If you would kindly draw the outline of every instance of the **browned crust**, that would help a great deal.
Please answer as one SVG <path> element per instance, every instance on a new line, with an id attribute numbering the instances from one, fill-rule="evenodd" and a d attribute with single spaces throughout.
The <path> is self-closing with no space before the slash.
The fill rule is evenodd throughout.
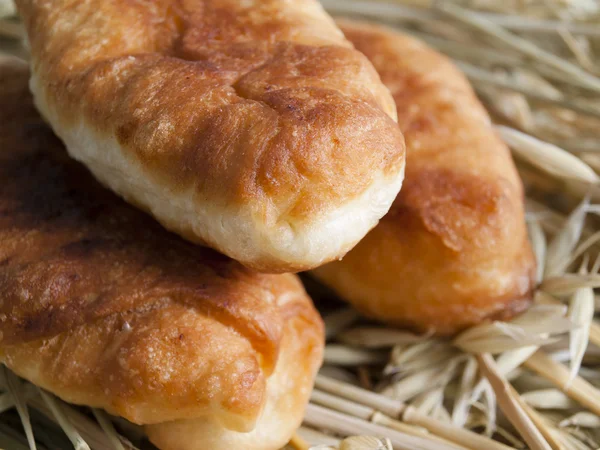
<path id="1" fill-rule="evenodd" d="M 267 383 L 266 404 L 262 414 L 254 430 L 248 433 L 234 432 L 221 427 L 212 416 L 201 419 L 193 419 L 149 425 L 145 429 L 151 441 L 162 450 L 231 450 L 235 449 L 246 450 L 279 450 L 288 442 L 292 433 L 301 423 L 305 406 L 311 394 L 315 372 L 317 371 L 322 352 L 322 335 L 315 334 L 314 319 L 308 315 L 302 315 L 288 308 L 288 322 L 281 341 L 280 357 L 275 371 Z"/>
<path id="2" fill-rule="evenodd" d="M 317 269 L 316 275 L 367 314 L 394 324 L 411 326 L 417 329 L 449 334 L 490 317 L 508 318 L 525 308 L 530 303 L 533 286 L 534 260 L 527 237 L 524 219 L 523 189 L 508 150 L 491 128 L 489 118 L 465 78 L 449 60 L 415 39 L 378 26 L 339 20 L 345 35 L 371 60 L 396 100 L 399 124 L 407 143 L 407 169 L 404 184 L 389 213 L 343 260 Z"/>
<path id="3" fill-rule="evenodd" d="M 209 249 L 192 245 L 162 229 L 158 224 L 101 187 L 83 167 L 67 157 L 62 145 L 36 113 L 27 90 L 27 67 L 3 62 L 0 71 L 0 164 L 0 298 L 0 356 L 12 370 L 69 401 L 100 407 L 138 423 L 151 423 L 213 414 L 232 429 L 248 429 L 257 420 L 266 400 L 265 385 L 279 357 L 282 337 L 293 320 L 302 318 L 308 330 L 304 344 L 311 349 L 322 347 L 322 323 L 295 275 L 260 275 Z M 312 352 L 308 366 L 317 366 L 321 352 Z"/>
<path id="4" fill-rule="evenodd" d="M 198 205 L 206 200 L 228 208 L 252 205 L 257 223 L 272 225 L 289 220 L 294 226 L 311 222 L 356 198 L 376 181 L 400 173 L 405 161 L 403 139 L 391 116 L 396 116 L 393 101 L 369 61 L 352 47 L 313 0 L 253 2 L 247 9 L 238 0 L 155 0 L 144 2 L 113 0 L 58 1 L 42 0 L 19 0 L 17 4 L 25 22 L 32 48 L 33 66 L 42 95 L 37 102 L 52 113 L 51 123 L 60 136 L 81 124 L 94 136 L 115 137 L 127 159 L 143 169 L 144 175 L 172 194 L 190 195 Z M 307 261 L 242 261 L 267 272 L 306 268 Z M 175 232 L 223 251 L 222 245 L 177 224 L 176 218 L 158 218 Z M 153 207 L 140 201 L 133 181 L 121 194 L 146 209 Z M 69 150 L 82 160 L 78 148 Z"/>

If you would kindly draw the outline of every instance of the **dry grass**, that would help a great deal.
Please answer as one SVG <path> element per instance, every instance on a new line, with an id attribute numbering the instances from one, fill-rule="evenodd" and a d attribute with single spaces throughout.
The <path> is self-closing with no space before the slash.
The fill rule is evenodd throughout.
<path id="1" fill-rule="evenodd" d="M 498 125 L 496 130 L 512 149 L 527 190 L 528 226 L 538 265 L 539 290 L 532 310 L 509 322 L 490 322 L 471 328 L 449 342 L 368 323 L 350 308 L 339 308 L 325 315 L 327 334 L 326 364 L 318 377 L 304 423 L 288 447 L 299 449 L 381 450 L 398 449 L 480 449 L 503 450 L 519 448 L 567 450 L 592 449 L 600 446 L 600 324 L 593 318 L 599 304 L 593 290 L 600 286 L 600 228 L 597 216 L 600 211 L 600 69 L 596 56 L 600 49 L 600 4 L 593 0 L 457 0 L 440 3 L 432 0 L 391 0 L 384 2 L 348 0 L 323 0 L 333 13 L 369 18 L 404 29 L 455 59 L 473 84 Z M 0 447 L 20 450 L 57 448 L 58 441 L 79 449 L 137 449 L 148 445 L 140 428 L 101 412 L 72 407 L 3 370 L 0 400 Z M 23 33 L 9 1 L 0 0 L 0 47 L 4 52 L 27 56 L 19 41 Z"/>

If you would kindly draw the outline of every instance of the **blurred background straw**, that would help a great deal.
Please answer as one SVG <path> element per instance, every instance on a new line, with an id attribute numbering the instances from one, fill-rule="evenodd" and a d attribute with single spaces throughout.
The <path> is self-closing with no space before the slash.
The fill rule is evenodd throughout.
<path id="1" fill-rule="evenodd" d="M 595 289 L 600 287 L 600 80 L 600 68 L 596 56 L 600 50 L 600 2 L 593 0 L 394 0 L 384 1 L 322 0 L 329 13 L 381 22 L 411 34 L 454 59 L 470 80 L 496 123 L 498 132 L 512 150 L 527 191 L 528 227 L 538 263 L 538 290 L 533 308 L 510 322 L 488 322 L 465 331 L 450 341 L 420 336 L 367 321 L 309 278 L 304 281 L 325 315 L 328 340 L 325 359 L 302 427 L 287 447 L 299 449 L 381 450 L 398 449 L 534 449 L 579 450 L 600 448 L 600 322 L 593 318 L 600 305 Z M 141 428 L 97 410 L 70 406 L 4 370 L 0 374 L 0 449 L 152 449 Z M 24 33 L 10 1 L 0 0 L 0 53 L 27 58 Z"/>

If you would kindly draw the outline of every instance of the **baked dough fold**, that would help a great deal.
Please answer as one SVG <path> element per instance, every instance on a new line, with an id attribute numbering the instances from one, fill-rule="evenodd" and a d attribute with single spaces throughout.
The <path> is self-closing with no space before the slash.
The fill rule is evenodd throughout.
<path id="1" fill-rule="evenodd" d="M 24 378 L 70 402 L 101 408 L 139 424 L 146 424 L 149 435 L 162 450 L 247 449 L 276 450 L 283 446 L 300 423 L 323 352 L 323 323 L 295 274 L 273 275 L 257 273 L 212 250 L 184 241 L 98 184 L 86 169 L 70 158 L 36 111 L 27 88 L 27 67 L 12 60 L 0 62 L 0 194 L 0 361 Z"/>
<path id="2" fill-rule="evenodd" d="M 369 61 L 348 42 L 316 0 L 155 0 L 133 1 L 111 0 L 18 0 L 17 7 L 24 21 L 31 46 L 32 68 L 31 87 L 37 106 L 74 158 L 84 163 L 102 183 L 157 218 L 164 226 L 190 240 L 210 246 L 248 266 L 268 273 L 305 270 L 342 256 L 360 240 L 388 210 L 402 183 L 404 168 L 404 143 L 395 121 L 395 104 Z"/>
<path id="3" fill-rule="evenodd" d="M 524 217 L 523 187 L 507 147 L 494 132 L 490 119 L 465 77 L 449 60 L 416 39 L 380 26 L 344 20 L 338 22 L 348 39 L 371 60 L 395 98 L 399 125 L 406 139 L 408 164 L 403 188 L 387 215 L 343 260 L 327 264 L 314 272 L 318 278 L 367 315 L 389 323 L 442 334 L 450 334 L 488 318 L 508 318 L 527 307 L 532 295 L 535 263 L 527 235 Z"/>

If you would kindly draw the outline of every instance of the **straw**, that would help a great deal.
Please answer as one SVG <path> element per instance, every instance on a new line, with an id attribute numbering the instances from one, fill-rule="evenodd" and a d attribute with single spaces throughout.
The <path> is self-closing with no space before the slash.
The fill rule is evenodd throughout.
<path id="1" fill-rule="evenodd" d="M 389 416 L 394 417 L 398 417 L 404 410 L 406 406 L 403 403 L 373 392 L 318 374 L 315 383 L 315 387 L 324 391 L 355 402 L 368 406 Z"/>
<path id="2" fill-rule="evenodd" d="M 60 405 L 52 396 L 41 389 L 38 390 L 42 398 L 51 411 L 57 422 L 67 435 L 73 444 L 75 450 L 90 450 L 89 446 L 76 430 L 62 411 Z"/>
<path id="3" fill-rule="evenodd" d="M 519 395 L 517 391 L 511 386 L 509 386 L 512 398 L 514 398 L 519 404 L 519 405 L 527 415 L 531 421 L 543 436 L 553 450 L 563 450 L 564 446 L 558 437 L 556 432 L 550 425 L 547 420 L 546 420 L 531 407 L 527 403 L 522 395 Z"/>
<path id="4" fill-rule="evenodd" d="M 338 447 L 341 441 L 340 439 L 311 428 L 305 426 L 301 426 L 297 431 L 295 435 L 301 438 L 306 442 L 316 445 L 327 445 L 336 448 Z"/>
<path id="5" fill-rule="evenodd" d="M 28 444 L 31 450 L 36 450 L 36 446 L 27 406 L 27 400 L 22 388 L 21 382 L 17 376 L 15 375 L 4 366 L 2 366 L 2 373 L 3 383 L 7 388 L 13 400 L 23 425 L 27 439 Z"/>
<path id="6" fill-rule="evenodd" d="M 289 443 L 289 445 L 296 449 L 297 450 L 309 450 L 310 447 L 308 443 L 301 437 L 296 433 L 292 436 L 292 437 Z"/>
<path id="7" fill-rule="evenodd" d="M 514 392 L 508 383 L 502 376 L 497 369 L 493 358 L 488 354 L 482 354 L 477 356 L 480 369 L 489 381 L 496 394 L 500 407 L 508 419 L 516 428 L 532 450 L 551 450 L 550 446 L 543 436 L 524 411 Z"/>
<path id="8" fill-rule="evenodd" d="M 469 11 L 448 2 L 440 2 L 435 4 L 441 12 L 456 20 L 471 26 L 481 32 L 492 37 L 506 46 L 511 49 L 524 54 L 545 64 L 555 69 L 578 79 L 580 82 L 585 83 L 586 87 L 596 92 L 600 92 L 600 79 L 588 73 L 577 66 L 553 54 L 546 51 L 529 41 L 507 31 L 486 18 L 472 14 Z"/>
<path id="9" fill-rule="evenodd" d="M 113 424 L 108 416 L 104 411 L 93 408 L 92 411 L 94 416 L 115 450 L 126 450 L 122 443 L 115 429 Z"/>
<path id="10" fill-rule="evenodd" d="M 354 435 L 359 434 L 366 435 L 385 436 L 390 440 L 395 450 L 464 450 L 463 448 L 455 445 L 442 443 L 438 441 L 430 440 L 420 437 L 410 435 L 378 425 L 310 403 L 308 406 L 304 421 L 308 426 L 317 427 L 345 435 Z"/>
<path id="11" fill-rule="evenodd" d="M 491 450 L 506 450 L 506 447 L 489 439 L 466 430 L 449 425 L 421 414 L 414 408 L 395 401 L 390 403 L 388 398 L 360 388 L 319 375 L 316 383 L 316 387 L 337 395 L 329 395 L 316 389 L 313 393 L 312 401 L 344 412 L 366 420 L 370 418 L 383 421 L 388 427 L 394 417 L 399 417 L 407 424 L 420 426 L 449 441 L 470 448 L 477 448 L 482 445 Z M 382 414 L 383 410 L 388 413 Z"/>
<path id="12" fill-rule="evenodd" d="M 376 2 L 349 0 L 324 0 L 320 2 L 328 9 L 335 12 L 344 12 L 351 10 L 356 14 L 372 17 L 379 19 L 383 17 L 399 20 L 413 20 L 427 22 L 439 18 L 439 14 L 433 10 L 400 4 L 391 4 L 387 2 Z M 570 32 L 585 36 L 600 37 L 600 30 L 592 24 L 548 20 L 532 17 L 522 17 L 511 15 L 473 11 L 472 15 L 486 20 L 510 30 L 555 34 L 558 27 L 562 27 Z"/>
<path id="13" fill-rule="evenodd" d="M 525 366 L 529 368 L 550 381 L 569 396 L 592 412 L 600 415 L 600 391 L 582 378 L 578 376 L 572 379 L 569 370 L 561 364 L 554 361 L 546 354 L 542 351 L 538 351 L 525 362 Z"/>

